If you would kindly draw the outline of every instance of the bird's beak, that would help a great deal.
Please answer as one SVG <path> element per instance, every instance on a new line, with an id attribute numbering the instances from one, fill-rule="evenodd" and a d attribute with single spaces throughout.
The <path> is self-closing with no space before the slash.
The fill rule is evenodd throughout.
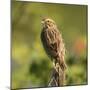
<path id="1" fill-rule="evenodd" d="M 41 24 L 44 24 L 44 21 L 41 21 Z"/>

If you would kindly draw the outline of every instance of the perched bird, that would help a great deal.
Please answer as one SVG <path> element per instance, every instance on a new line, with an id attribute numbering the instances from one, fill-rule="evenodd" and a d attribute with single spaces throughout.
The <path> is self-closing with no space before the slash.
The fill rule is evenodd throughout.
<path id="1" fill-rule="evenodd" d="M 47 54 L 51 59 L 55 65 L 58 63 L 63 71 L 64 70 L 66 69 L 66 65 L 64 57 L 65 57 L 65 48 L 61 33 L 60 33 L 59 29 L 58 29 L 56 24 L 55 21 L 49 18 L 43 18 L 41 22 L 42 24 L 42 25 L 41 40 L 45 50 Z"/>
<path id="2" fill-rule="evenodd" d="M 43 19 L 42 20 L 42 26 L 43 24 L 41 35 L 41 40 L 45 50 L 47 54 L 51 59 L 53 61 L 54 65 L 53 73 L 50 81 L 49 86 L 51 85 L 52 86 L 62 86 L 64 85 L 65 77 L 65 71 L 66 67 L 65 58 L 64 59 L 65 55 L 65 48 L 61 33 L 60 32 L 57 27 L 56 23 L 54 22 L 55 21 L 49 18 L 45 18 Z"/>

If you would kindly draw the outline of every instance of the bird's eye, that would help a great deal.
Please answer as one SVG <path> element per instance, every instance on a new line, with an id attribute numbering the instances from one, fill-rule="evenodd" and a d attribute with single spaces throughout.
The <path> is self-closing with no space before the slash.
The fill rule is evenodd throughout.
<path id="1" fill-rule="evenodd" d="M 46 21 L 49 22 L 49 21 L 50 20 Z"/>

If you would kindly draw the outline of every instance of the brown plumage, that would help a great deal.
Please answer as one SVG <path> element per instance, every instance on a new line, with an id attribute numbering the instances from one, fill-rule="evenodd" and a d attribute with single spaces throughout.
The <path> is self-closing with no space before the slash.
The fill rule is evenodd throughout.
<path id="1" fill-rule="evenodd" d="M 62 70 L 65 70 L 66 68 L 65 59 L 64 61 L 65 53 L 65 49 L 64 44 L 61 33 L 59 31 L 56 24 L 53 20 L 48 18 L 44 18 L 42 21 L 43 26 L 41 34 L 41 40 L 43 44 L 45 50 L 48 56 L 51 57 L 51 58 L 55 64 L 56 66 L 56 63 L 60 63 L 59 64 Z"/>
<path id="2" fill-rule="evenodd" d="M 41 34 L 41 40 L 45 50 L 48 56 L 50 57 L 54 64 L 54 73 L 56 73 L 51 76 L 54 78 L 54 81 L 50 83 L 56 82 L 55 86 L 63 86 L 64 85 L 65 77 L 65 71 L 66 67 L 65 58 L 64 59 L 65 55 L 65 48 L 61 33 L 60 32 L 57 27 L 56 23 L 51 19 L 47 18 L 44 18 L 42 21 L 43 26 Z"/>

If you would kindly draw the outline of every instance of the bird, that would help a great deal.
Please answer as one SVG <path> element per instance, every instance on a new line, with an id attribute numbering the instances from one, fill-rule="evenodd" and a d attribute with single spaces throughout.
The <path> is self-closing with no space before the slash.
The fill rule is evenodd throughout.
<path id="1" fill-rule="evenodd" d="M 50 57 L 54 65 L 53 73 L 49 84 L 51 84 L 53 87 L 52 83 L 56 83 L 55 86 L 63 86 L 65 81 L 65 71 L 67 67 L 65 60 L 65 51 L 66 51 L 64 42 L 62 37 L 61 30 L 61 29 L 59 30 L 57 26 L 55 21 L 50 18 L 44 17 L 46 18 L 43 18 L 41 22 L 42 24 L 41 39 L 41 41 L 45 50 L 46 54 Z M 52 79 L 53 77 L 53 81 Z"/>
<path id="2" fill-rule="evenodd" d="M 50 57 L 56 67 L 57 62 L 58 63 L 62 71 L 66 71 L 65 70 L 67 67 L 65 60 L 65 45 L 63 41 L 62 35 L 56 24 L 56 22 L 50 18 L 46 17 L 44 18 L 43 18 L 41 22 L 42 24 L 41 39 L 41 41 L 45 50 L 46 54 Z"/>

